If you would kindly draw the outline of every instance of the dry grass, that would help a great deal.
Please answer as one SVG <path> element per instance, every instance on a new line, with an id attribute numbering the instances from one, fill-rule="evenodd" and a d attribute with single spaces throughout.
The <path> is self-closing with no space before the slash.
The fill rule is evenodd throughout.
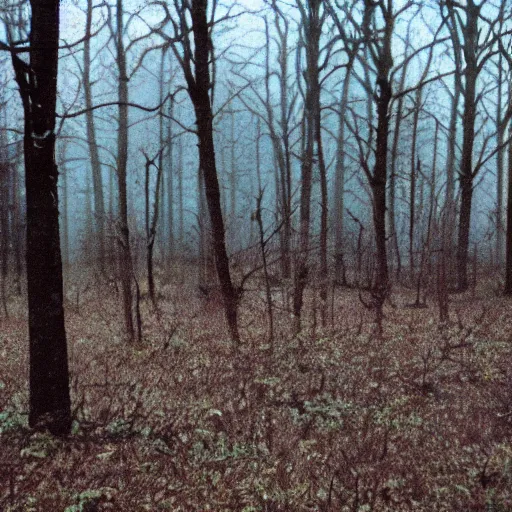
<path id="1" fill-rule="evenodd" d="M 130 347 L 123 343 L 116 294 L 92 287 L 80 294 L 77 309 L 76 292 L 70 293 L 67 314 L 75 423 L 73 435 L 65 441 L 30 432 L 26 426 L 27 337 L 23 303 L 11 301 L 11 318 L 2 322 L 0 336 L 0 510 L 7 511 L 246 511 L 512 511 L 512 330 L 512 310 L 508 301 L 480 288 L 475 299 L 460 295 L 452 299 L 453 324 L 439 329 L 435 308 L 413 309 L 404 307 L 412 298 L 406 291 L 395 292 L 395 307 L 386 307 L 385 334 L 381 340 L 372 335 L 371 314 L 363 309 L 354 290 L 337 291 L 333 327 L 305 331 L 298 339 L 289 336 L 290 314 L 278 314 L 278 331 L 273 354 L 267 349 L 263 301 L 254 292 L 245 297 L 241 317 L 244 345 L 236 352 L 227 341 L 219 305 L 204 305 L 191 287 L 165 287 L 159 316 L 144 302 L 144 345 Z"/>

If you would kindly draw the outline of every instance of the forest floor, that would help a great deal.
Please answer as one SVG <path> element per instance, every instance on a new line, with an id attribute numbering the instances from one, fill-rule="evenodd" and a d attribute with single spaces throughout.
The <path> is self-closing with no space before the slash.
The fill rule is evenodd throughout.
<path id="1" fill-rule="evenodd" d="M 241 306 L 242 346 L 235 350 L 226 337 L 220 305 L 199 299 L 194 286 L 163 287 L 159 315 L 145 300 L 143 310 L 143 344 L 130 346 L 123 341 L 117 294 L 96 288 L 69 291 L 66 307 L 74 423 L 72 436 L 64 440 L 30 432 L 27 426 L 28 343 L 25 302 L 20 298 L 11 298 L 9 319 L 2 318 L 0 326 L 0 511 L 17 511 L 217 511 L 508 511 L 512 510 L 512 304 L 484 282 L 473 294 L 451 296 L 451 323 L 439 326 L 435 303 L 424 309 L 409 308 L 414 292 L 403 289 L 394 290 L 393 305 L 386 305 L 383 337 L 372 335 L 372 312 L 363 309 L 355 290 L 337 289 L 327 327 L 307 327 L 299 337 L 291 336 L 291 316 L 283 311 L 276 313 L 276 336 L 272 347 L 267 343 L 265 305 L 259 293 L 248 293 Z"/>

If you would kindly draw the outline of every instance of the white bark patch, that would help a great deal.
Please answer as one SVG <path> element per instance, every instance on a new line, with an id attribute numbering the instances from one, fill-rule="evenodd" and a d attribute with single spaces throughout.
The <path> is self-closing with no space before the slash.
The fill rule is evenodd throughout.
<path id="1" fill-rule="evenodd" d="M 39 149 L 43 148 L 44 143 L 49 137 L 53 132 L 52 130 L 47 130 L 41 135 L 39 135 L 34 132 L 32 132 L 31 137 L 33 140 L 33 146 Z"/>

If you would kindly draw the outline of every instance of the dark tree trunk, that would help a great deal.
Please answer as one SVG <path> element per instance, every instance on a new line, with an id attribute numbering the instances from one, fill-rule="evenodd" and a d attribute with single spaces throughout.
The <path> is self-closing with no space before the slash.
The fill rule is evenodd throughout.
<path id="1" fill-rule="evenodd" d="M 392 98 L 392 87 L 390 77 L 390 72 L 393 65 L 392 50 L 392 38 L 395 20 L 392 12 L 393 2 L 389 0 L 386 7 L 384 2 L 380 3 L 365 2 L 365 6 L 363 22 L 363 31 L 370 42 L 371 39 L 369 35 L 375 28 L 375 9 L 379 7 L 385 22 L 382 32 L 382 38 L 379 44 L 375 44 L 371 52 L 377 74 L 376 82 L 377 90 L 375 97 L 377 113 L 377 123 L 375 157 L 373 173 L 366 167 L 373 198 L 373 215 L 377 258 L 376 271 L 372 294 L 377 318 L 377 326 L 380 334 L 382 327 L 382 308 L 389 291 L 389 283 L 386 238 L 386 198 L 388 141 L 390 118 L 389 109 Z"/>
<path id="2" fill-rule="evenodd" d="M 506 124 L 503 123 L 502 114 L 503 72 L 503 57 L 500 53 L 498 65 L 498 78 L 497 103 L 496 124 L 498 128 L 498 136 L 497 143 L 499 148 L 496 158 L 497 184 L 496 226 L 496 255 L 497 263 L 500 273 L 503 262 L 503 235 L 504 231 L 503 226 L 503 188 L 504 158 L 505 148 L 503 147 L 505 130 Z"/>
<path id="3" fill-rule="evenodd" d="M 25 121 L 24 147 L 27 214 L 27 274 L 30 352 L 30 385 L 29 426 L 38 429 L 47 429 L 55 435 L 68 435 L 71 425 L 68 361 L 63 302 L 63 286 L 58 213 L 58 171 L 55 159 L 55 118 L 57 87 L 59 29 L 59 0 L 31 0 L 32 10 L 30 40 L 30 62 L 29 67 L 13 54 L 13 63 L 24 109 Z"/>
<path id="4" fill-rule="evenodd" d="M 319 45 L 323 19 L 320 15 L 320 6 L 321 0 L 310 0 L 305 7 L 299 2 L 297 3 L 301 11 L 301 19 L 303 27 L 303 40 L 306 56 L 306 67 L 305 71 L 306 89 L 304 104 L 304 115 L 303 126 L 304 130 L 303 145 L 304 145 L 301 169 L 301 182 L 299 244 L 295 273 L 295 280 L 293 312 L 295 325 L 294 329 L 297 334 L 301 328 L 301 317 L 304 291 L 306 287 L 309 273 L 308 256 L 310 241 L 311 202 L 313 161 L 317 117 L 320 113 L 319 55 L 320 49 Z"/>
<path id="5" fill-rule="evenodd" d="M 473 166 L 472 162 L 474 139 L 474 132 L 476 113 L 476 104 L 475 100 L 476 88 L 476 72 L 474 75 L 469 68 L 467 71 L 464 112 L 463 117 L 463 137 L 462 156 L 460 176 L 460 182 L 461 200 L 459 218 L 459 225 L 457 255 L 457 276 L 458 280 L 457 287 L 459 291 L 465 291 L 468 287 L 468 277 L 467 273 L 470 227 L 470 219 L 472 206 L 473 186 Z"/>
<path id="6" fill-rule="evenodd" d="M 386 76 L 381 76 L 378 81 L 378 85 L 380 90 L 377 102 L 378 123 L 376 141 L 376 158 L 371 187 L 373 195 L 373 210 L 377 256 L 377 270 L 375 282 L 375 290 L 379 298 L 383 299 L 387 293 L 388 283 L 388 269 L 386 243 L 386 192 L 387 170 L 387 158 L 389 123 L 389 106 L 392 96 L 392 92 L 391 85 Z"/>
<path id="7" fill-rule="evenodd" d="M 119 73 L 118 82 L 118 98 L 119 102 L 118 111 L 119 118 L 117 167 L 118 187 L 119 228 L 120 232 L 119 247 L 119 262 L 121 278 L 125 331 L 128 341 L 133 342 L 135 338 L 134 324 L 132 311 L 133 301 L 132 281 L 133 275 L 133 266 L 131 254 L 128 215 L 127 180 L 128 132 L 128 80 L 126 62 L 126 54 L 123 39 L 124 26 L 123 21 L 123 0 L 118 0 L 116 10 L 117 25 L 116 29 L 117 63 Z"/>
<path id="8" fill-rule="evenodd" d="M 478 22 L 482 3 L 477 6 L 473 0 L 468 0 L 466 8 L 452 2 L 447 3 L 449 18 L 451 22 L 450 31 L 455 54 L 456 66 L 460 69 L 460 55 L 463 53 L 466 66 L 463 74 L 464 80 L 464 87 L 458 84 L 463 92 L 464 99 L 462 151 L 459 175 L 460 181 L 461 202 L 460 206 L 456 260 L 457 286 L 458 291 L 465 291 L 468 287 L 468 274 L 467 270 L 470 232 L 470 219 L 472 206 L 473 186 L 474 178 L 476 173 L 473 167 L 473 154 L 477 101 L 476 90 L 478 76 L 482 68 L 482 61 L 478 63 L 478 56 L 482 54 L 482 49 L 479 45 L 479 31 Z M 459 15 L 455 12 L 455 8 L 462 9 L 467 19 L 463 25 Z M 452 117 L 452 123 L 456 123 L 456 102 L 454 101 Z M 451 152 L 455 148 L 450 146 L 450 157 L 454 157 Z M 453 99 L 457 98 L 458 86 Z M 450 126 L 454 131 L 456 126 Z M 456 142 L 452 141 L 453 147 Z"/>
<path id="9" fill-rule="evenodd" d="M 215 151 L 213 137 L 213 114 L 209 95 L 211 84 L 209 66 L 210 48 L 211 44 L 207 16 L 207 0 L 192 0 L 191 18 L 194 37 L 195 77 L 186 74 L 191 99 L 195 110 L 199 143 L 199 156 L 200 166 L 204 181 L 206 198 L 210 218 L 216 267 L 224 302 L 225 313 L 231 337 L 236 343 L 240 342 L 237 317 L 238 296 L 231 279 L 229 260 L 226 249 L 224 220 L 222 214 L 220 194 L 215 158 Z"/>

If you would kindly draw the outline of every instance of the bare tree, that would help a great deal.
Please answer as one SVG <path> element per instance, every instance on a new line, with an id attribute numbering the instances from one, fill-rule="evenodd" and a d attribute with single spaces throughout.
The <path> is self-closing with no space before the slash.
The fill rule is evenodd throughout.
<path id="1" fill-rule="evenodd" d="M 238 96 L 246 109 L 263 122 L 271 141 L 275 166 L 276 220 L 282 227 L 279 234 L 280 240 L 280 260 L 282 277 L 286 279 L 291 278 L 292 214 L 292 192 L 293 186 L 292 163 L 292 134 L 295 128 L 293 121 L 298 95 L 293 89 L 290 77 L 289 60 L 293 50 L 290 41 L 290 20 L 287 14 L 282 11 L 276 0 L 271 1 L 273 23 L 270 23 L 268 17 L 264 17 L 265 31 L 265 55 L 263 85 L 264 92 L 259 91 L 254 76 L 247 77 L 242 71 L 248 66 L 246 60 L 242 57 L 235 64 L 234 74 L 245 81 L 253 95 L 262 106 L 262 110 L 254 107 L 255 101 L 246 94 Z M 272 44 L 276 46 L 277 69 L 272 66 Z M 277 95 L 270 84 L 277 79 L 278 100 L 273 103 L 273 98 Z"/>
<path id="2" fill-rule="evenodd" d="M 24 144 L 27 215 L 27 274 L 30 351 L 30 392 L 29 425 L 37 429 L 47 429 L 55 435 L 68 435 L 71 425 L 71 418 L 66 334 L 64 320 L 62 267 L 58 215 L 58 171 L 55 159 L 55 131 L 57 88 L 59 31 L 59 0 L 31 0 L 31 7 L 29 64 L 21 59 L 8 31 L 10 46 L 0 42 L 0 49 L 9 49 L 24 111 Z"/>
<path id="3" fill-rule="evenodd" d="M 446 0 L 441 4 L 448 12 L 447 18 L 450 24 L 450 31 L 455 54 L 462 54 L 465 62 L 465 67 L 460 77 L 459 85 L 464 98 L 462 151 L 460 169 L 460 186 L 461 198 L 459 216 L 457 252 L 457 287 L 459 291 L 465 291 L 468 287 L 468 255 L 470 236 L 470 225 L 474 186 L 474 179 L 483 165 L 483 153 L 489 138 L 484 141 L 482 152 L 478 161 L 474 162 L 475 127 L 478 109 L 482 96 L 477 90 L 477 84 L 479 76 L 488 60 L 496 53 L 496 44 L 499 38 L 503 36 L 504 32 L 495 30 L 499 20 L 499 16 L 492 20 L 482 15 L 482 9 L 486 3 L 485 0 L 478 3 L 473 0 L 467 0 L 466 5 L 453 0 Z M 486 156 L 485 161 L 490 157 Z"/>
<path id="4" fill-rule="evenodd" d="M 118 214 L 117 218 L 119 233 L 118 243 L 119 249 L 118 255 L 122 295 L 124 324 L 125 334 L 129 342 L 135 341 L 135 334 L 133 312 L 133 292 L 132 288 L 133 276 L 133 265 L 130 244 L 130 236 L 128 216 L 127 168 L 128 152 L 128 110 L 129 94 L 128 87 L 129 77 L 127 67 L 127 61 L 124 37 L 125 30 L 123 0 L 116 0 L 116 24 L 115 29 L 110 25 L 111 32 L 115 40 L 116 57 L 115 61 L 118 73 L 117 94 L 118 121 L 116 166 L 118 197 Z"/>
<path id="5" fill-rule="evenodd" d="M 91 79 L 91 42 L 93 10 L 93 4 L 92 0 L 87 0 L 85 36 L 84 41 L 83 64 L 83 87 L 85 99 L 86 115 L 87 140 L 89 151 L 92 175 L 94 204 L 94 237 L 97 248 L 96 254 L 98 261 L 100 272 L 105 273 L 105 212 L 102 171 L 97 140 L 94 114 L 93 109 L 93 93 Z"/>
<path id="6" fill-rule="evenodd" d="M 166 7 L 162 5 L 166 12 L 165 21 L 172 24 L 175 36 L 169 37 L 160 29 L 158 33 L 169 42 L 183 71 L 189 96 L 193 105 L 196 118 L 197 128 L 196 132 L 199 142 L 199 154 L 200 170 L 204 183 L 207 205 L 210 219 L 215 257 L 215 263 L 222 293 L 226 318 L 232 340 L 236 343 L 240 342 L 237 317 L 238 293 L 232 281 L 225 241 L 225 229 L 221 205 L 220 191 L 215 158 L 215 149 L 213 137 L 213 115 L 211 94 L 214 87 L 209 69 L 215 59 L 211 31 L 214 25 L 216 1 L 212 7 L 212 20 L 208 21 L 208 0 L 194 0 L 190 2 L 183 0 L 173 0 L 177 18 L 175 21 Z"/>
<path id="7" fill-rule="evenodd" d="M 155 157 L 151 159 L 144 151 L 145 163 L 145 218 L 146 240 L 146 256 L 149 296 L 153 304 L 156 304 L 153 264 L 153 257 L 154 247 L 160 210 L 160 193 L 162 180 L 163 170 L 161 166 L 162 162 L 160 156 L 165 148 L 161 148 Z M 150 204 L 150 185 L 151 181 L 150 176 L 151 167 L 156 167 L 157 173 L 156 180 L 156 184 L 154 188 L 154 193 L 153 208 L 151 212 Z M 158 164 L 154 163 L 158 160 Z"/>
<path id="8" fill-rule="evenodd" d="M 415 254 L 416 250 L 415 243 L 415 236 L 417 220 L 417 215 L 420 215 L 422 210 L 421 203 L 422 194 L 420 192 L 420 201 L 418 211 L 416 213 L 416 200 L 417 202 L 416 192 L 417 180 L 420 179 L 420 162 L 417 149 L 418 139 L 418 130 L 420 117 L 420 113 L 422 109 L 423 87 L 418 87 L 414 92 L 411 151 L 410 162 L 410 183 L 409 224 L 409 261 L 411 276 L 414 280 L 415 270 Z M 434 45 L 432 45 L 425 65 L 419 81 L 420 84 L 424 82 L 429 74 L 430 68 L 432 62 Z"/>
<path id="9" fill-rule="evenodd" d="M 503 108 L 502 104 L 503 90 L 503 56 L 501 52 L 498 58 L 497 92 L 496 123 L 498 130 L 497 144 L 499 148 L 496 158 L 496 173 L 497 177 L 496 190 L 497 197 L 496 210 L 496 257 L 498 268 L 502 266 L 504 250 L 503 237 L 504 233 L 503 218 L 503 205 L 504 157 L 506 149 L 504 143 L 506 123 L 503 123 Z"/>
<path id="10" fill-rule="evenodd" d="M 346 123 L 345 118 L 348 114 L 349 94 L 354 64 L 361 44 L 360 38 L 347 32 L 346 21 L 346 15 L 342 18 L 338 12 L 343 10 L 339 1 L 327 1 L 326 6 L 340 36 L 342 40 L 347 59 L 345 66 L 345 73 L 340 100 L 338 118 L 338 131 L 336 143 L 336 159 L 333 194 L 333 210 L 332 221 L 334 234 L 335 258 L 334 276 L 337 281 L 342 284 L 346 284 L 346 278 L 344 258 L 344 222 L 345 196 L 346 156 L 345 141 Z M 355 6 L 357 2 L 352 2 L 351 9 Z"/>
<path id="11" fill-rule="evenodd" d="M 369 0 L 365 0 L 362 30 L 376 73 L 376 83 L 378 90 L 374 94 L 377 113 L 377 125 L 374 168 L 372 172 L 367 161 L 362 160 L 363 169 L 367 176 L 373 196 L 373 215 L 377 256 L 377 268 L 373 293 L 379 326 L 381 325 L 382 306 L 388 293 L 389 283 L 386 238 L 386 200 L 387 166 L 389 123 L 389 109 L 392 98 L 392 85 L 390 73 L 393 66 L 392 47 L 392 38 L 395 18 L 409 6 L 407 5 L 396 12 L 393 11 L 393 0 L 382 1 L 375 3 Z M 382 22 L 382 27 L 377 26 L 377 17 L 379 11 Z M 378 34 L 376 38 L 373 34 Z"/>
<path id="12" fill-rule="evenodd" d="M 301 14 L 302 45 L 305 55 L 305 62 L 303 72 L 305 84 L 303 129 L 303 151 L 301 157 L 301 184 L 300 207 L 299 240 L 298 252 L 295 267 L 295 279 L 293 308 L 295 327 L 295 332 L 299 332 L 301 328 L 301 317 L 304 291 L 307 284 L 309 271 L 308 258 L 310 247 L 311 201 L 313 165 L 315 142 L 317 144 L 323 159 L 321 142 L 320 125 L 320 81 L 319 77 L 320 67 L 320 40 L 322 32 L 322 27 L 326 14 L 322 0 L 310 0 L 304 3 L 300 0 L 296 0 Z M 326 230 L 326 204 L 322 214 L 322 227 Z M 325 183 L 322 187 L 322 196 L 326 200 L 326 191 Z M 327 270 L 324 266 L 325 274 Z M 322 278 L 326 280 L 326 275 Z M 325 302 L 327 298 L 325 293 Z"/>

